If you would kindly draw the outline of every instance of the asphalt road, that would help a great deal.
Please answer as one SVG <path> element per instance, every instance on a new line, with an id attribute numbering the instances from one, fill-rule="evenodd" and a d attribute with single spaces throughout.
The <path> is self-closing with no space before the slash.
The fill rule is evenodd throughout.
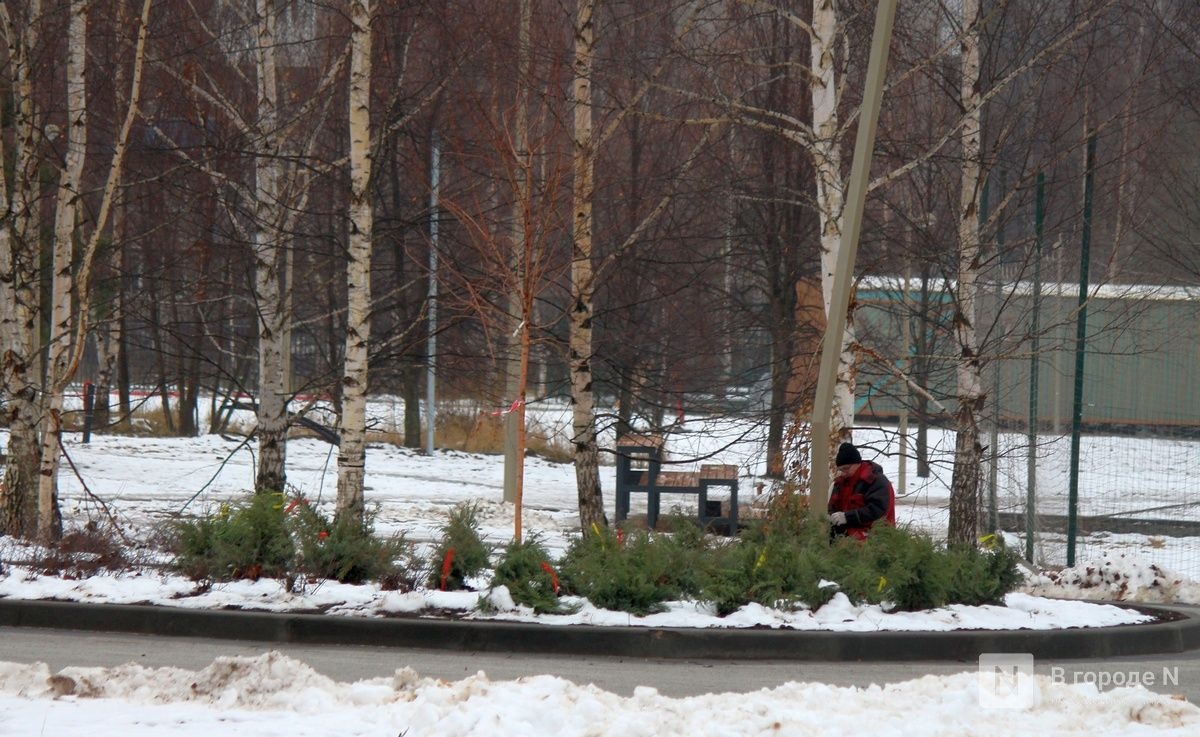
<path id="1" fill-rule="evenodd" d="M 665 695 L 682 696 L 730 691 L 747 692 L 796 680 L 862 686 L 903 681 L 929 674 L 940 675 L 976 671 L 976 662 L 863 663 L 755 661 L 666 661 L 645 659 L 466 653 L 428 650 L 285 644 L 0 627 L 0 661 L 46 662 L 53 670 L 68 666 L 112 666 L 132 662 L 151 667 L 173 666 L 193 669 L 205 667 L 217 656 L 254 655 L 273 649 L 303 661 L 322 673 L 341 682 L 388 675 L 407 665 L 424 676 L 456 680 L 483 670 L 495 681 L 531 675 L 553 674 L 580 684 L 591 684 L 627 696 L 638 686 L 653 686 Z M 1037 662 L 1037 673 L 1059 676 L 1068 683 L 1090 679 L 1103 687 L 1128 682 L 1134 677 L 1160 693 L 1185 695 L 1190 702 L 1200 704 L 1200 650 L 1180 655 Z"/>

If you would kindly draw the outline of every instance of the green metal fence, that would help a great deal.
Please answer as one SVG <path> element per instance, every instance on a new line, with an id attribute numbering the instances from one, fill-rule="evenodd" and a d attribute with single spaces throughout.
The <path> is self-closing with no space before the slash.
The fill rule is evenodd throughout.
<path id="1" fill-rule="evenodd" d="M 1043 284 L 1037 306 L 1031 281 L 985 285 L 979 307 L 985 382 L 988 392 L 985 436 L 987 467 L 982 520 L 993 520 L 1040 563 L 1057 566 L 1067 562 L 1068 493 L 1073 481 L 1078 485 L 1078 561 L 1115 552 L 1133 553 L 1170 568 L 1200 576 L 1200 491 L 1193 479 L 1200 460 L 1200 289 L 1107 285 L 1088 290 L 1077 474 L 1072 474 L 1071 422 L 1072 418 L 1078 284 Z M 867 278 L 859 288 L 857 322 L 860 341 L 870 349 L 859 369 L 859 424 L 897 425 L 903 417 L 912 429 L 923 419 L 934 426 L 952 430 L 955 389 L 955 347 L 949 321 L 952 307 L 946 285 Z M 936 444 L 930 451 L 944 478 L 953 442 Z M 937 404 L 923 401 L 897 375 L 896 369 L 927 389 Z M 938 501 L 938 485 L 922 481 L 933 496 Z"/>

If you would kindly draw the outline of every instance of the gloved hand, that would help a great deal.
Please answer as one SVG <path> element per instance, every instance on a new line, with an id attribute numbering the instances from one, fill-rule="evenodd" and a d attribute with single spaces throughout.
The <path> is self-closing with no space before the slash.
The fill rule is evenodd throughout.
<path id="1" fill-rule="evenodd" d="M 847 519 L 844 512 L 839 511 L 830 514 L 829 517 L 830 524 L 834 526 L 845 526 L 847 523 Z"/>

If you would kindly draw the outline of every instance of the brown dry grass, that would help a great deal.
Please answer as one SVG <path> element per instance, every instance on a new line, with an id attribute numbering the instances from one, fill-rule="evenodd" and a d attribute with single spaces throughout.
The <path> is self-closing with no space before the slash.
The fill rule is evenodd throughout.
<path id="1" fill-rule="evenodd" d="M 486 454 L 502 454 L 504 448 L 503 417 L 491 415 L 483 411 L 449 410 L 441 409 L 437 415 L 436 447 Z M 170 430 L 158 400 L 152 400 L 136 405 L 130 416 L 106 428 L 94 428 L 95 433 L 127 435 L 142 437 L 171 437 L 175 434 Z M 527 432 L 527 452 L 555 462 L 568 463 L 573 459 L 570 444 L 547 429 L 530 421 Z M 368 430 L 367 442 L 389 444 L 399 447 L 404 445 L 404 433 L 399 429 L 385 427 Z M 225 433 L 242 437 L 254 431 L 254 421 L 234 418 L 226 427 Z M 72 411 L 63 414 L 64 431 L 77 432 L 82 429 L 83 411 Z M 289 438 L 307 438 L 318 437 L 316 433 L 302 427 L 293 427 L 289 432 Z M 177 406 L 172 405 L 172 418 L 175 429 L 179 426 Z M 206 423 L 200 432 L 208 432 Z"/>
<path id="2" fill-rule="evenodd" d="M 502 454 L 504 449 L 503 417 L 480 412 L 474 413 L 462 411 L 441 411 L 438 416 L 435 444 L 439 447 L 486 454 Z M 530 422 L 526 436 L 528 453 L 540 456 L 550 461 L 566 463 L 571 461 L 572 455 L 569 443 L 553 436 L 544 428 Z"/>

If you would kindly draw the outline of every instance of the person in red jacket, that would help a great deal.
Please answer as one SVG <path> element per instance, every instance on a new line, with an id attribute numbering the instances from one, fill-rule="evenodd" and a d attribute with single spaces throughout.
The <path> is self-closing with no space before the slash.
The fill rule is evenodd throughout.
<path id="1" fill-rule="evenodd" d="M 847 536 L 862 540 L 866 538 L 871 527 L 881 519 L 895 526 L 895 496 L 893 487 L 880 466 L 873 462 L 864 462 L 857 448 L 852 443 L 841 443 L 836 457 L 837 470 L 829 500 L 828 510 L 832 536 Z"/>

